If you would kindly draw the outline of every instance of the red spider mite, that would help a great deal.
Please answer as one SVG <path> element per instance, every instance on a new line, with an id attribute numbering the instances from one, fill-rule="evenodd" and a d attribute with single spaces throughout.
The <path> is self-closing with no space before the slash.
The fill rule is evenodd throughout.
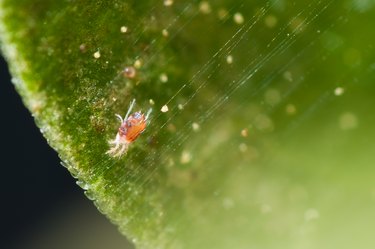
<path id="1" fill-rule="evenodd" d="M 145 130 L 149 116 L 152 111 L 151 107 L 148 111 L 146 115 L 145 115 L 140 111 L 134 113 L 129 116 L 129 115 L 135 104 L 135 100 L 134 98 L 130 104 L 127 114 L 124 119 L 118 114 L 115 116 L 120 120 L 121 124 L 118 130 L 117 134 L 114 140 L 109 141 L 111 148 L 106 153 L 114 157 L 119 157 L 126 153 L 130 144 L 136 140 L 141 133 Z"/>

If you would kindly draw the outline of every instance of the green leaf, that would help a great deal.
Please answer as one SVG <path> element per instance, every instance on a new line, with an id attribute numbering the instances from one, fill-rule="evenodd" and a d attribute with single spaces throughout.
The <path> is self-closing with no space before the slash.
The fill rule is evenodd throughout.
<path id="1" fill-rule="evenodd" d="M 367 1 L 248 1 L 240 2 L 232 0 L 210 1 L 104 1 L 0 0 L 1 45 L 13 75 L 13 82 L 49 143 L 59 154 L 64 164 L 97 207 L 139 248 L 299 248 L 310 247 L 349 248 L 373 245 L 374 216 L 373 155 L 374 118 L 369 114 L 374 103 L 374 70 L 373 57 L 375 38 L 370 36 L 374 23 L 374 5 Z M 134 111 L 153 109 L 146 129 L 130 146 L 125 156 L 116 157 L 107 153 L 120 125 L 114 114 L 125 115 L 133 98 L 137 100 Z M 135 70 L 136 75 L 126 74 L 123 70 Z"/>

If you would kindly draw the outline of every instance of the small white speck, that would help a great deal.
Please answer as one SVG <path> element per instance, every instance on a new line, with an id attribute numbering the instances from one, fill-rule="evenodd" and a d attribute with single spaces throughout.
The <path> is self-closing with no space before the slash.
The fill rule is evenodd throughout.
<path id="1" fill-rule="evenodd" d="M 138 69 L 141 68 L 142 64 L 142 61 L 139 59 L 137 59 L 134 63 L 134 67 Z"/>
<path id="2" fill-rule="evenodd" d="M 128 27 L 124 26 L 123 25 L 120 29 L 121 33 L 127 33 L 128 31 Z"/>
<path id="3" fill-rule="evenodd" d="M 186 164 L 190 162 L 192 158 L 192 157 L 191 153 L 187 151 L 183 151 L 181 155 L 180 161 L 182 164 Z"/>
<path id="4" fill-rule="evenodd" d="M 169 82 L 168 81 L 168 75 L 166 73 L 162 73 L 159 77 L 160 81 L 163 83 Z"/>
<path id="5" fill-rule="evenodd" d="M 192 125 L 193 131 L 198 132 L 200 129 L 200 125 L 197 123 L 196 122 L 192 123 Z"/>
<path id="6" fill-rule="evenodd" d="M 154 105 L 155 103 L 153 99 L 149 99 L 149 101 L 150 105 Z"/>
<path id="7" fill-rule="evenodd" d="M 239 25 L 244 23 L 244 18 L 242 14 L 238 12 L 234 14 L 233 19 L 236 24 L 240 24 Z"/>
<path id="8" fill-rule="evenodd" d="M 168 37 L 169 35 L 169 33 L 167 29 L 163 29 L 162 31 L 162 35 L 165 37 Z"/>
<path id="9" fill-rule="evenodd" d="M 233 62 L 233 56 L 232 55 L 228 55 L 226 59 L 227 64 L 232 64 Z"/>
<path id="10" fill-rule="evenodd" d="M 164 105 L 163 107 L 162 105 L 161 112 L 165 113 L 168 112 L 169 109 L 167 105 Z"/>
<path id="11" fill-rule="evenodd" d="M 335 88 L 334 93 L 336 96 L 341 96 L 344 92 L 344 88 L 340 87 L 336 87 L 338 88 Z"/>
<path id="12" fill-rule="evenodd" d="M 96 59 L 100 58 L 101 55 L 99 51 L 95 52 L 93 55 L 95 59 L 96 57 Z"/>
<path id="13" fill-rule="evenodd" d="M 173 5 L 173 0 L 164 0 L 164 6 L 169 6 Z"/>
<path id="14" fill-rule="evenodd" d="M 201 1 L 199 5 L 199 9 L 201 13 L 206 14 L 212 13 L 211 12 L 211 8 L 210 4 L 206 1 Z"/>
<path id="15" fill-rule="evenodd" d="M 184 108 L 185 107 L 181 104 L 178 104 L 178 108 L 179 110 L 183 110 Z"/>
<path id="16" fill-rule="evenodd" d="M 79 47 L 79 48 L 81 52 L 85 52 L 86 50 L 86 45 L 85 44 L 81 44 Z"/>
<path id="17" fill-rule="evenodd" d="M 241 130 L 241 136 L 244 137 L 248 137 L 248 130 L 249 129 L 245 128 Z"/>

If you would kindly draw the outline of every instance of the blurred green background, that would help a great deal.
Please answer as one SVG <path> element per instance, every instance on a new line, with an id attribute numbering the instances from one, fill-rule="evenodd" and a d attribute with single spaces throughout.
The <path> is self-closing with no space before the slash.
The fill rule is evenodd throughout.
<path id="1" fill-rule="evenodd" d="M 375 55 L 375 2 L 368 0 L 325 1 L 222 1 L 119 1 L 93 4 L 83 1 L 77 3 L 41 1 L 45 6 L 30 5 L 26 2 L 3 1 L 9 9 L 19 10 L 17 19 L 3 18 L 9 22 L 7 28 L 18 32 L 8 34 L 5 44 L 15 42 L 20 50 L 15 52 L 3 47 L 14 74 L 26 82 L 15 84 L 53 146 L 65 160 L 69 161 L 68 168 L 79 177 L 98 206 L 141 248 L 336 248 L 374 248 L 375 213 L 374 157 L 375 118 L 371 111 L 375 103 Z M 150 98 L 156 103 L 150 126 L 125 159 L 110 160 L 104 153 L 116 127 L 113 113 L 124 112 L 132 97 L 136 97 L 140 107 L 147 110 Z M 139 60 L 143 62 L 135 80 L 121 77 L 122 68 Z M 125 22 L 133 30 L 127 37 L 120 37 L 120 27 Z M 160 109 L 167 102 L 170 112 L 161 113 Z M 87 51 L 79 51 L 80 43 L 87 42 Z M 78 29 L 63 29 L 72 21 Z M 24 34 L 29 34 L 34 38 L 23 43 Z M 25 69 L 16 65 L 24 60 L 28 62 Z M 72 19 L 66 18 L 81 9 L 85 9 Z M 102 54 L 100 59 L 92 57 L 98 50 Z M 30 16 L 30 6 L 36 9 Z"/>

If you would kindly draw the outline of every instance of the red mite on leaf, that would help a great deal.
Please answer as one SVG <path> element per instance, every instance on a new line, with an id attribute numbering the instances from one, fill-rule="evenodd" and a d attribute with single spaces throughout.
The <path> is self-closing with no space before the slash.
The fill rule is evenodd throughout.
<path id="1" fill-rule="evenodd" d="M 129 145 L 136 140 L 141 133 L 145 130 L 149 116 L 153 109 L 149 109 L 146 115 L 145 115 L 140 111 L 134 113 L 129 116 L 130 113 L 135 104 L 135 100 L 134 98 L 130 104 L 127 114 L 124 119 L 118 114 L 116 114 L 116 118 L 117 116 L 121 122 L 121 126 L 119 127 L 118 132 L 114 140 L 109 141 L 111 148 L 106 153 L 114 157 L 120 157 L 127 152 Z"/>

